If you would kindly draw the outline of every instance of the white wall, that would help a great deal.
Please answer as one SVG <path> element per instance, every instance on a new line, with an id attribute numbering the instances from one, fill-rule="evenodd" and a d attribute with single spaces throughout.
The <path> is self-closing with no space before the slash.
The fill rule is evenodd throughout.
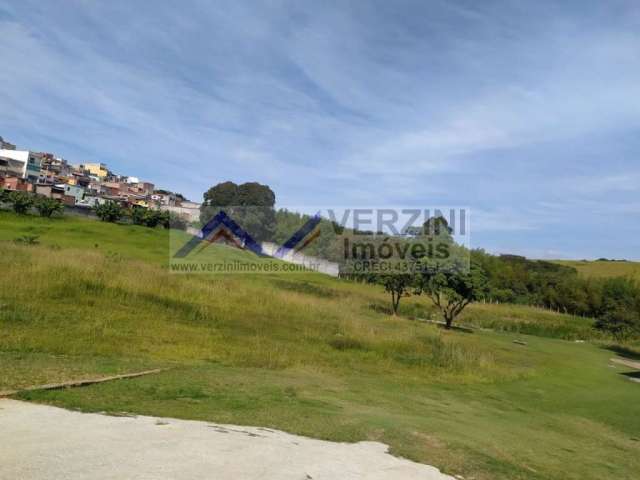
<path id="1" fill-rule="evenodd" d="M 159 207 L 160 210 L 172 212 L 181 215 L 183 215 L 188 218 L 190 222 L 194 222 L 199 221 L 200 212 L 199 208 L 189 208 L 174 206 L 166 206 L 164 205 Z"/>
<path id="2" fill-rule="evenodd" d="M 8 158 L 26 163 L 28 162 L 30 151 L 14 150 L 0 149 L 0 156 L 3 157 Z"/>

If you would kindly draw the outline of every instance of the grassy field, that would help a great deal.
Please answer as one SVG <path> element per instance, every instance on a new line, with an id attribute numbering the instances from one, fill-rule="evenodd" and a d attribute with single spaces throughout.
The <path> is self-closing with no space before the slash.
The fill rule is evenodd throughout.
<path id="1" fill-rule="evenodd" d="M 493 330 L 447 331 L 416 319 L 433 317 L 433 309 L 420 298 L 407 298 L 397 319 L 385 313 L 389 301 L 380 288 L 342 281 L 315 274 L 173 275 L 167 267 L 169 249 L 167 232 L 71 218 L 45 220 L 0 212 L 0 390 L 45 382 L 162 366 L 171 370 L 152 376 L 75 389 L 21 394 L 21 398 L 89 411 L 127 412 L 270 427 L 319 438 L 344 441 L 377 440 L 391 444 L 393 453 L 440 467 L 446 472 L 476 479 L 633 479 L 640 470 L 640 385 L 629 380 L 629 368 L 611 365 L 612 351 L 591 343 L 577 343 L 573 339 L 600 339 L 587 320 L 525 307 L 473 305 L 460 321 Z M 209 251 L 221 259 L 236 258 L 243 253 L 214 244 Z M 38 235 L 36 246 L 13 241 L 26 235 Z"/>
<path id="2" fill-rule="evenodd" d="M 622 261 L 606 261 L 558 260 L 557 263 L 575 268 L 579 273 L 585 277 L 598 278 L 625 276 L 632 277 L 640 281 L 640 262 Z"/>

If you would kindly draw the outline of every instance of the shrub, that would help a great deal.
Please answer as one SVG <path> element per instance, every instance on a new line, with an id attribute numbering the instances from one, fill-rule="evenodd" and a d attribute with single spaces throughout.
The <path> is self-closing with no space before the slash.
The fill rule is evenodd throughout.
<path id="1" fill-rule="evenodd" d="M 144 225 L 150 228 L 154 228 L 159 225 L 164 223 L 164 215 L 162 211 L 156 210 L 147 210 L 145 217 Z"/>
<path id="2" fill-rule="evenodd" d="M 596 327 L 607 332 L 612 334 L 617 340 L 622 341 L 634 336 L 640 335 L 640 287 L 634 280 L 622 277 L 606 279 L 603 285 L 602 295 L 603 299 L 602 311 L 596 323 Z"/>
<path id="3" fill-rule="evenodd" d="M 142 207 L 134 207 L 129 210 L 128 214 L 131 219 L 132 223 L 136 225 L 143 225 L 144 223 L 144 218 L 146 213 L 146 209 Z"/>
<path id="4" fill-rule="evenodd" d="M 109 201 L 107 202 L 96 206 L 94 210 L 99 219 L 103 221 L 108 222 L 114 223 L 120 220 L 124 214 L 123 208 L 116 202 Z"/>
<path id="5" fill-rule="evenodd" d="M 134 224 L 154 228 L 161 224 L 164 226 L 168 220 L 166 212 L 163 212 L 159 210 L 150 209 L 142 207 L 133 207 L 129 213 L 131 219 Z"/>
<path id="6" fill-rule="evenodd" d="M 27 192 L 17 191 L 13 191 L 8 194 L 7 198 L 8 202 L 12 205 L 13 210 L 18 214 L 26 214 L 33 205 L 33 196 Z"/>
<path id="7" fill-rule="evenodd" d="M 35 206 L 40 215 L 40 216 L 48 218 L 57 213 L 61 213 L 64 211 L 64 207 L 62 203 L 58 200 L 50 198 L 44 197 L 38 197 L 35 201 Z"/>

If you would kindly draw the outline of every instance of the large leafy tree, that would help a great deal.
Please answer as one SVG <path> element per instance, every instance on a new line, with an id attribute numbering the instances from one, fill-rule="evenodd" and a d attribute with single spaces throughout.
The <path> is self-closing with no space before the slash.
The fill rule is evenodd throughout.
<path id="1" fill-rule="evenodd" d="M 455 319 L 464 309 L 468 305 L 483 296 L 486 286 L 486 278 L 484 273 L 478 265 L 472 264 L 468 270 L 460 262 L 449 265 L 425 265 L 417 276 L 417 286 L 416 293 L 425 294 L 442 313 L 447 330 L 451 328 Z"/>
<path id="2" fill-rule="evenodd" d="M 230 181 L 220 183 L 212 187 L 203 195 L 204 199 L 202 206 L 204 207 L 215 206 L 213 207 L 231 206 L 236 205 L 238 194 L 238 185 Z"/>
<path id="3" fill-rule="evenodd" d="M 276 230 L 275 195 L 269 186 L 260 184 L 256 182 L 251 182 L 238 185 L 229 181 L 218 184 L 205 192 L 200 217 L 201 223 L 205 224 L 221 210 L 225 212 L 257 241 L 271 240 Z"/>

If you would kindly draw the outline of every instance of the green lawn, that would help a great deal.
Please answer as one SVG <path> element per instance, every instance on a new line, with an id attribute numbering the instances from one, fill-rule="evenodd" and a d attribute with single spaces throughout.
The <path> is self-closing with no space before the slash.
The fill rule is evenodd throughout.
<path id="1" fill-rule="evenodd" d="M 45 382 L 162 366 L 172 368 L 162 374 L 74 389 L 21 394 L 21 398 L 89 411 L 127 412 L 271 427 L 319 438 L 345 441 L 378 440 L 390 444 L 394 453 L 439 467 L 449 473 L 477 479 L 633 479 L 640 469 L 640 384 L 629 381 L 627 368 L 608 364 L 615 353 L 592 343 L 575 343 L 574 338 L 598 338 L 586 320 L 518 306 L 477 305 L 470 309 L 461 321 L 493 330 L 449 331 L 410 318 L 429 318 L 433 309 L 420 298 L 407 298 L 397 319 L 384 313 L 388 300 L 380 288 L 342 281 L 315 274 L 199 275 L 172 274 L 167 267 L 169 244 L 167 232 L 73 218 L 46 220 L 0 213 L 0 390 Z M 222 259 L 248 257 L 240 251 L 213 245 L 208 255 Z M 38 245 L 15 244 L 15 237 L 38 234 Z M 571 339 L 535 337 L 526 332 Z"/>

